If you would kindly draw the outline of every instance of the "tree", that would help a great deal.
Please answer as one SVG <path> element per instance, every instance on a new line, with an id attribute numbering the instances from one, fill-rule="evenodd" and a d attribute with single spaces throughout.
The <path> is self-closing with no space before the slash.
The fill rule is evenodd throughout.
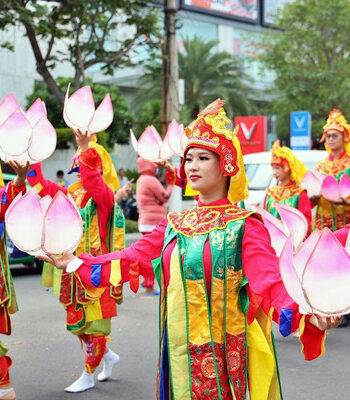
<path id="1" fill-rule="evenodd" d="M 261 46 L 264 50 L 260 58 L 264 62 L 266 67 L 274 71 L 276 75 L 274 93 L 274 98 L 270 106 L 270 111 L 278 116 L 278 129 L 288 133 L 289 111 L 307 110 L 311 112 L 313 120 L 313 136 L 319 136 L 329 112 L 333 108 L 339 108 L 350 117 L 350 37 L 348 33 L 350 29 L 350 6 L 348 0 L 329 1 L 325 0 L 297 0 L 286 5 L 276 21 L 277 30 L 267 32 L 262 39 Z"/>
<path id="2" fill-rule="evenodd" d="M 32 48 L 36 61 L 37 72 L 41 75 L 53 95 L 63 104 L 65 95 L 53 77 L 52 72 L 58 62 L 67 62 L 71 64 L 74 70 L 73 85 L 75 90 L 79 88 L 81 82 L 86 83 L 86 72 L 90 67 L 98 65 L 104 74 L 113 75 L 114 69 L 139 63 L 137 56 L 137 49 L 146 46 L 152 50 L 156 45 L 152 39 L 153 35 L 158 35 L 158 10 L 151 6 L 147 6 L 143 0 L 68 0 L 61 1 L 13 0 L 1 0 L 0 5 L 0 28 L 5 29 L 11 25 L 23 28 Z M 63 43 L 66 43 L 66 51 L 58 50 L 57 46 L 58 42 Z M 6 42 L 1 45 L 13 50 L 11 43 Z"/>
<path id="3" fill-rule="evenodd" d="M 107 144 L 109 148 L 112 148 L 116 142 L 120 144 L 128 143 L 129 139 L 129 131 L 133 118 L 128 109 L 128 106 L 124 97 L 120 95 L 117 87 L 113 86 L 108 87 L 100 84 L 93 84 L 90 79 L 87 79 L 87 83 L 91 86 L 96 106 L 96 108 L 108 92 L 110 95 L 114 110 L 114 118 L 112 123 L 108 130 L 109 134 L 107 140 Z M 47 84 L 42 82 L 35 82 L 33 93 L 27 96 L 27 108 L 39 97 L 45 102 L 49 121 L 57 128 L 67 128 L 62 116 L 63 109 L 55 96 L 50 92 Z M 58 78 L 56 81 L 60 89 L 65 92 L 66 89 L 70 80 L 69 78 Z M 67 130 L 58 130 L 62 135 L 62 145 L 65 146 L 69 136 Z M 71 86 L 70 95 L 75 91 Z"/>
<path id="4" fill-rule="evenodd" d="M 247 95 L 247 93 L 252 93 L 253 89 L 247 85 L 247 78 L 242 71 L 241 65 L 238 59 L 226 52 L 217 52 L 216 49 L 218 42 L 213 40 L 206 42 L 196 36 L 192 38 L 184 38 L 184 51 L 179 51 L 179 78 L 185 79 L 185 102 L 190 114 L 190 118 L 193 119 L 197 117 L 198 112 L 211 102 L 218 97 L 225 99 L 227 103 L 226 108 L 229 115 L 247 115 L 253 111 L 254 105 Z M 142 105 L 151 99 L 162 99 L 162 92 L 163 78 L 161 60 L 153 61 L 145 66 L 145 72 L 138 82 L 139 89 L 135 104 L 137 109 L 142 109 Z"/>

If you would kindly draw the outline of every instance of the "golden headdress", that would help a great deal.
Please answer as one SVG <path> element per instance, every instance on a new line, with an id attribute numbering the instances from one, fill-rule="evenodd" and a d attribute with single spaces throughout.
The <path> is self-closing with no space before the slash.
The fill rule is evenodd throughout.
<path id="1" fill-rule="evenodd" d="M 272 154 L 271 165 L 278 165 L 282 166 L 284 172 L 291 171 L 291 180 L 297 182 L 295 183 L 300 184 L 304 176 L 308 169 L 293 153 L 290 148 L 284 146 L 280 146 L 280 141 L 276 140 L 273 145 L 271 149 Z"/>
<path id="2" fill-rule="evenodd" d="M 191 126 L 186 128 L 186 133 L 188 140 L 184 153 L 184 157 L 180 169 L 181 176 L 185 177 L 184 167 L 186 154 L 189 148 L 194 147 L 200 147 L 216 153 L 220 156 L 220 166 L 225 175 L 230 176 L 230 185 L 228 193 L 228 198 L 232 204 L 245 199 L 248 197 L 247 178 L 245 172 L 243 158 L 239 141 L 236 136 L 238 129 L 238 124 L 232 132 L 226 125 L 231 123 L 222 107 L 226 103 L 222 99 L 217 99 L 198 114 L 197 118 Z"/>
<path id="3" fill-rule="evenodd" d="M 333 109 L 329 115 L 326 123 L 323 127 L 323 133 L 322 137 L 320 141 L 321 142 L 325 141 L 326 135 L 328 131 L 333 130 L 337 131 L 341 133 L 343 137 L 344 147 L 348 155 L 350 155 L 350 126 L 341 111 L 337 109 Z M 331 152 L 326 142 L 325 147 L 328 152 Z"/>

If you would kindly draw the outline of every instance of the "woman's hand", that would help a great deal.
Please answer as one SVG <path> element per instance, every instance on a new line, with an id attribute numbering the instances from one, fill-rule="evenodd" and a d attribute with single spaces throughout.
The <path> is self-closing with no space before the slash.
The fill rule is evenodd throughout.
<path id="1" fill-rule="evenodd" d="M 311 196 L 309 199 L 312 204 L 316 205 L 318 204 L 321 197 L 321 195 L 313 195 L 315 196 Z"/>
<path id="2" fill-rule="evenodd" d="M 128 197 L 131 192 L 132 188 L 131 187 L 131 181 L 128 181 L 124 186 L 118 189 L 115 193 L 114 198 L 116 203 L 120 203 L 123 198 Z"/>
<path id="3" fill-rule="evenodd" d="M 91 139 L 91 135 L 88 134 L 88 131 L 83 132 L 78 129 L 73 131 L 76 137 L 76 142 L 77 144 L 80 148 L 82 152 L 86 151 L 89 147 L 89 143 Z"/>
<path id="4" fill-rule="evenodd" d="M 167 161 L 161 160 L 163 161 L 159 161 L 155 163 L 160 167 L 162 167 L 173 173 L 175 172 L 175 167 L 172 165 Z"/>
<path id="5" fill-rule="evenodd" d="M 343 316 L 342 315 L 338 316 L 321 316 L 316 314 L 312 314 L 309 321 L 312 324 L 321 330 L 326 330 L 330 329 L 335 328 L 339 325 L 342 320 Z"/>
<path id="6" fill-rule="evenodd" d="M 66 269 L 67 265 L 72 261 L 77 258 L 70 252 L 65 252 L 60 256 L 49 254 L 44 255 L 46 256 L 40 256 L 42 255 L 35 257 L 37 258 L 44 261 L 49 263 L 55 266 L 59 269 Z"/>
<path id="7" fill-rule="evenodd" d="M 30 169 L 30 163 L 28 162 L 24 165 L 22 165 L 16 161 L 9 161 L 8 163 L 11 167 L 16 173 L 16 177 L 14 181 L 15 186 L 19 187 L 23 185 L 25 182 L 25 180 Z"/>

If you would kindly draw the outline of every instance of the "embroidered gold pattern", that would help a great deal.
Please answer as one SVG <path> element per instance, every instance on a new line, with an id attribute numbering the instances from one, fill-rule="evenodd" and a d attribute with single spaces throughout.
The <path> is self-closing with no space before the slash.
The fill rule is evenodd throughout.
<path id="1" fill-rule="evenodd" d="M 279 201 L 291 198 L 305 190 L 305 189 L 299 186 L 300 185 L 292 184 L 294 185 L 286 186 L 282 186 L 280 185 L 270 188 L 267 189 L 266 192 L 268 196 L 277 201 Z"/>
<path id="2" fill-rule="evenodd" d="M 350 158 L 348 155 L 344 155 L 344 156 L 337 160 L 335 160 L 331 161 L 328 156 L 326 159 L 322 160 L 319 162 L 317 167 L 318 171 L 325 175 L 336 175 L 350 168 Z"/>
<path id="3" fill-rule="evenodd" d="M 183 234 L 186 236 L 190 237 L 194 235 L 199 235 L 211 232 L 215 229 L 225 229 L 229 222 L 246 218 L 251 215 L 257 216 L 254 212 L 245 210 L 233 205 L 227 205 L 223 206 L 199 207 L 181 212 L 176 212 L 168 214 L 168 221 L 174 230 Z M 200 224 L 196 223 L 201 220 Z"/>

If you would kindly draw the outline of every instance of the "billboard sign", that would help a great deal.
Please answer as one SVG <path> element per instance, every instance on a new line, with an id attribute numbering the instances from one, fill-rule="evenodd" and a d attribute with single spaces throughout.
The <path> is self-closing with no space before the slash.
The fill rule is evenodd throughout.
<path id="1" fill-rule="evenodd" d="M 290 112 L 290 144 L 292 150 L 310 150 L 311 146 L 311 115 L 309 111 L 300 111 L 296 112 Z"/>
<path id="2" fill-rule="evenodd" d="M 181 0 L 181 8 L 193 11 L 209 14 L 220 17 L 241 20 L 253 23 L 258 23 L 259 17 L 259 0 Z"/>
<path id="3" fill-rule="evenodd" d="M 258 152 L 266 151 L 268 143 L 267 137 L 268 131 L 268 118 L 265 116 L 250 116 L 246 117 L 235 117 L 234 124 L 239 124 L 239 129 L 237 135 L 241 145 L 243 155 L 251 153 Z"/>
<path id="4" fill-rule="evenodd" d="M 263 2 L 262 17 L 262 24 L 268 26 L 273 24 L 279 9 L 283 9 L 284 6 L 288 3 L 295 1 L 296 0 L 264 0 Z"/>

